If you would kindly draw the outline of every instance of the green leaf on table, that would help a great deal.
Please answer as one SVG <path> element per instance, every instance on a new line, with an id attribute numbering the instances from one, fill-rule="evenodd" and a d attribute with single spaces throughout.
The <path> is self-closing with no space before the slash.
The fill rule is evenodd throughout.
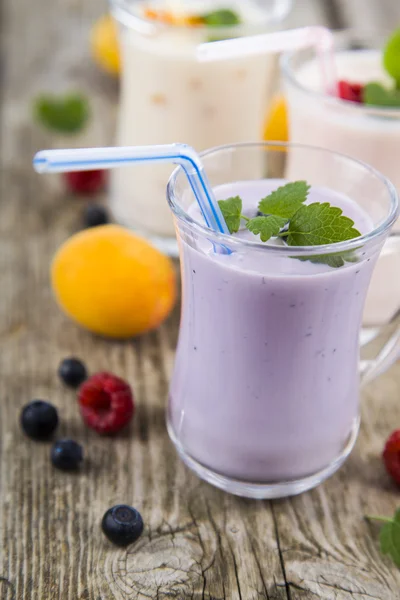
<path id="1" fill-rule="evenodd" d="M 369 516 L 365 517 L 370 520 L 376 520 L 384 522 L 380 532 L 380 549 L 382 554 L 390 556 L 396 566 L 400 568 L 400 509 L 397 509 L 393 518 L 394 519 L 383 517 Z"/>
<path id="2" fill-rule="evenodd" d="M 286 241 L 290 246 L 306 246 L 331 244 L 352 239 L 361 235 L 359 231 L 353 227 L 355 222 L 348 217 L 342 215 L 343 210 L 337 207 L 333 207 L 328 203 L 317 203 L 319 202 L 308 205 L 302 205 L 293 216 L 290 221 Z"/>
<path id="3" fill-rule="evenodd" d="M 383 54 L 383 64 L 385 69 L 390 76 L 395 80 L 397 88 L 400 88 L 400 29 L 397 29 L 392 33 L 387 42 L 384 49 Z"/>
<path id="4" fill-rule="evenodd" d="M 363 92 L 363 101 L 365 105 L 389 107 L 400 107 L 400 90 L 394 89 L 387 89 L 379 83 L 373 82 L 365 84 Z"/>
<path id="5" fill-rule="evenodd" d="M 240 16 L 235 11 L 228 9 L 220 9 L 205 14 L 201 16 L 203 23 L 209 27 L 217 27 L 232 26 L 240 24 L 241 22 Z"/>
<path id="6" fill-rule="evenodd" d="M 273 215 L 289 219 L 292 217 L 303 204 L 307 198 L 310 187 L 305 181 L 295 181 L 280 187 L 264 198 L 259 202 L 258 210 L 264 214 L 269 215 Z"/>
<path id="7" fill-rule="evenodd" d="M 270 215 L 268 216 L 258 216 L 248 221 L 246 224 L 247 229 L 256 235 L 260 235 L 261 242 L 267 242 L 272 236 L 276 236 L 280 231 L 283 226 L 287 223 L 287 219 L 278 216 Z"/>
<path id="8" fill-rule="evenodd" d="M 219 206 L 228 228 L 230 233 L 234 233 L 238 231 L 240 227 L 242 204 L 242 199 L 238 196 L 234 196 L 236 197 L 231 197 L 225 200 L 219 200 L 218 202 Z"/>
<path id="9" fill-rule="evenodd" d="M 51 130 L 63 133 L 76 133 L 82 130 L 88 121 L 90 114 L 89 102 L 86 97 L 80 94 L 69 94 L 64 96 L 42 95 L 35 99 L 34 104 L 34 115 L 36 120 L 41 124 Z"/>
<path id="10" fill-rule="evenodd" d="M 393 522 L 384 524 L 381 530 L 380 534 L 380 538 L 381 552 L 390 556 L 396 565 L 400 568 L 400 523 Z"/>

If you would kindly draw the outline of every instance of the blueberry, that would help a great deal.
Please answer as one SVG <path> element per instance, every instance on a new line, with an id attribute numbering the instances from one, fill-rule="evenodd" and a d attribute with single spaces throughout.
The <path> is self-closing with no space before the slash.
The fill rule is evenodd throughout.
<path id="1" fill-rule="evenodd" d="M 58 371 L 59 376 L 64 383 L 69 386 L 75 388 L 77 387 L 87 379 L 87 370 L 83 362 L 76 358 L 71 357 L 65 359 L 61 362 L 59 366 Z"/>
<path id="2" fill-rule="evenodd" d="M 51 404 L 42 400 L 35 400 L 24 406 L 21 413 L 20 420 L 22 428 L 27 436 L 36 440 L 41 440 L 48 439 L 53 433 L 57 427 L 58 423 L 58 416 L 57 409 Z"/>
<path id="3" fill-rule="evenodd" d="M 84 216 L 84 222 L 86 227 L 93 227 L 106 224 L 109 222 L 109 217 L 106 209 L 102 206 L 94 203 L 90 203 L 86 208 Z"/>
<path id="4" fill-rule="evenodd" d="M 57 468 L 66 471 L 76 470 L 83 459 L 83 449 L 78 443 L 73 440 L 67 439 L 60 440 L 57 440 L 52 447 L 51 452 L 51 460 L 53 465 Z"/>
<path id="5" fill-rule="evenodd" d="M 104 534 L 110 541 L 119 546 L 126 546 L 136 541 L 141 536 L 143 529 L 143 521 L 141 515 L 135 508 L 125 505 L 116 505 L 106 511 L 103 517 L 101 526 Z"/>

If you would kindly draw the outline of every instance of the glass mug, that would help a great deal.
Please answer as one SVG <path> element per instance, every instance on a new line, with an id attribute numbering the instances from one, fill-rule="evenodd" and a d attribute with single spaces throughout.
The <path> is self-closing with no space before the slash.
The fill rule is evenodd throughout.
<path id="1" fill-rule="evenodd" d="M 373 107 L 346 101 L 326 95 L 321 88 L 319 69 L 314 49 L 305 49 L 282 55 L 281 63 L 284 88 L 288 102 L 290 129 L 290 141 L 297 143 L 305 143 L 344 153 L 370 164 L 390 179 L 399 193 L 400 189 L 400 173 L 398 157 L 400 146 L 400 109 L 391 107 Z M 398 300 L 400 296 L 400 277 L 390 277 L 391 273 L 400 272 L 400 257 L 397 249 L 400 242 L 400 219 L 393 227 L 392 236 L 385 245 L 373 276 L 364 312 L 362 343 L 367 342 L 376 335 L 381 325 L 394 317 L 398 308 Z M 335 55 L 335 60 L 338 78 L 363 83 L 374 80 L 382 80 L 383 74 L 381 52 L 370 48 L 355 49 L 350 47 L 351 41 L 339 43 Z"/>
<path id="2" fill-rule="evenodd" d="M 357 239 L 326 246 L 291 247 L 219 234 L 208 229 L 195 214 L 193 194 L 181 168 L 175 170 L 168 184 L 167 197 L 174 216 L 180 252 L 182 277 L 182 314 L 175 364 L 170 387 L 167 421 L 169 434 L 182 460 L 203 479 L 231 493 L 254 498 L 271 498 L 293 495 L 314 487 L 337 470 L 352 450 L 359 428 L 359 384 L 370 380 L 392 364 L 400 350 L 400 327 L 395 321 L 381 328 L 382 346 L 376 359 L 360 361 L 359 340 L 363 307 L 374 265 L 399 211 L 398 200 L 394 186 L 374 169 L 354 159 L 320 148 L 274 142 L 241 144 L 211 149 L 202 154 L 205 169 L 218 199 L 237 194 L 217 187 L 237 181 L 237 171 L 241 170 L 241 180 L 246 181 L 243 165 L 263 161 L 265 178 L 300 178 L 313 185 L 324 186 L 351 199 L 369 220 L 370 231 Z M 351 251 L 356 251 L 357 260 L 338 268 L 296 259 L 308 256 Z M 315 178 L 314 163 L 324 164 L 323 174 Z M 221 246 L 229 249 L 232 253 L 218 252 Z M 248 180 L 253 180 L 251 169 Z"/>
<path id="3" fill-rule="evenodd" d="M 157 144 L 185 141 L 199 151 L 221 144 L 261 139 L 268 97 L 272 92 L 276 61 L 273 55 L 266 56 L 240 57 L 234 60 L 200 63 L 196 57 L 196 46 L 213 36 L 251 35 L 268 30 L 281 21 L 290 9 L 292 0 L 270 0 L 262 2 L 258 0 L 227 0 L 223 7 L 238 10 L 248 22 L 235 26 L 221 29 L 164 24 L 146 18 L 144 9 L 149 3 L 145 0 L 111 0 L 111 10 L 119 25 L 119 40 L 122 60 L 121 91 L 118 115 L 116 142 L 117 146 Z M 177 247 L 173 222 L 165 198 L 165 188 L 172 171 L 169 165 L 142 165 L 114 169 L 111 175 L 110 208 L 116 221 L 141 233 L 167 254 L 177 255 Z M 215 11 L 215 0 L 203 0 L 199 5 L 202 12 Z M 253 165 L 256 178 L 258 165 Z"/>

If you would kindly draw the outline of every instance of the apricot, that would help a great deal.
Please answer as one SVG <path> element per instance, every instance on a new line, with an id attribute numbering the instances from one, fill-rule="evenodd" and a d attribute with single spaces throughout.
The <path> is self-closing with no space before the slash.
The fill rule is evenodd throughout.
<path id="1" fill-rule="evenodd" d="M 274 97 L 269 108 L 264 126 L 263 140 L 267 141 L 288 141 L 289 137 L 288 126 L 287 103 L 285 97 L 279 94 Z"/>
<path id="2" fill-rule="evenodd" d="M 161 253 L 142 238 L 122 227 L 108 224 L 85 230 L 72 236 L 57 251 L 51 264 L 51 283 L 57 302 L 65 313 L 78 324 L 94 333 L 113 338 L 129 338 L 158 327 L 171 311 L 176 300 L 176 285 L 174 268 L 170 259 Z"/>
<path id="3" fill-rule="evenodd" d="M 107 14 L 99 18 L 92 27 L 90 42 L 92 56 L 94 60 L 100 68 L 111 75 L 118 76 L 121 70 L 120 61 L 120 54 L 118 40 L 117 24 L 111 15 Z"/>

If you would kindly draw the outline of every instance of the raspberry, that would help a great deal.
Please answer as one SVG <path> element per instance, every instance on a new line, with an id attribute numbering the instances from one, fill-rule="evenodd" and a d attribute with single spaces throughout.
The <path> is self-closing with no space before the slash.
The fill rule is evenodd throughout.
<path id="1" fill-rule="evenodd" d="M 64 177 L 67 188 L 71 193 L 92 195 L 102 191 L 106 183 L 106 171 L 102 170 L 91 170 L 85 171 L 68 172 L 64 173 Z"/>
<path id="2" fill-rule="evenodd" d="M 338 94 L 341 99 L 358 103 L 363 103 L 363 85 L 354 83 L 347 82 L 347 81 L 342 80 L 338 82 Z"/>
<path id="3" fill-rule="evenodd" d="M 87 426 L 95 430 L 100 434 L 114 434 L 124 427 L 132 418 L 134 411 L 134 405 L 132 393 L 130 386 L 123 380 L 110 373 L 102 372 L 94 375 L 85 381 L 79 390 L 78 399 L 82 416 Z"/>
<path id="4" fill-rule="evenodd" d="M 400 485 L 400 430 L 395 430 L 390 436 L 386 442 L 385 447 L 383 453 L 383 460 L 387 471 L 394 481 Z"/>

